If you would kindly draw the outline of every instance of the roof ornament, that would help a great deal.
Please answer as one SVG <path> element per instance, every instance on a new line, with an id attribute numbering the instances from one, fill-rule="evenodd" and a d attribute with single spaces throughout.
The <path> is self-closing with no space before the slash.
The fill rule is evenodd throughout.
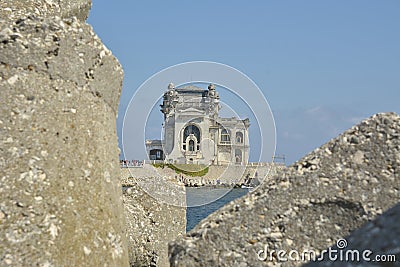
<path id="1" fill-rule="evenodd" d="M 169 82 L 168 89 L 170 90 L 174 90 L 175 89 L 175 85 L 171 82 L 170 84 Z"/>
<path id="2" fill-rule="evenodd" d="M 208 87 L 209 93 L 208 91 L 209 96 L 213 98 L 214 99 L 216 99 L 213 101 L 218 101 L 219 97 L 219 95 L 217 91 L 216 90 L 216 86 L 214 84 L 210 84 Z"/>

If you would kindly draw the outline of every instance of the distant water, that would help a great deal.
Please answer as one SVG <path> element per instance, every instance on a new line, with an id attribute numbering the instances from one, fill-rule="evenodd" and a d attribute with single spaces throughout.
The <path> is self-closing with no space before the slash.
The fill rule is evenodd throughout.
<path id="1" fill-rule="evenodd" d="M 190 231 L 192 229 L 203 219 L 213 212 L 217 210 L 229 202 L 244 195 L 250 191 L 248 189 L 236 188 L 232 189 L 214 188 L 203 187 L 193 188 L 187 187 L 186 192 L 187 206 L 188 204 L 186 219 L 187 217 L 187 222 L 186 231 Z"/>

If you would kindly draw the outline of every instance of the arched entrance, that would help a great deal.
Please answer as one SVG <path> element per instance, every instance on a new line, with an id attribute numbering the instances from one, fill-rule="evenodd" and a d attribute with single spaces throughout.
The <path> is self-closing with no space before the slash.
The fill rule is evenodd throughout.
<path id="1" fill-rule="evenodd" d="M 189 151 L 195 151 L 195 146 L 194 148 L 195 145 L 193 140 L 189 140 Z"/>
<path id="2" fill-rule="evenodd" d="M 190 124 L 185 127 L 185 128 L 183 132 L 182 147 L 183 150 L 189 153 L 193 153 L 199 150 L 199 147 L 201 139 L 201 135 L 200 130 L 196 125 Z"/>

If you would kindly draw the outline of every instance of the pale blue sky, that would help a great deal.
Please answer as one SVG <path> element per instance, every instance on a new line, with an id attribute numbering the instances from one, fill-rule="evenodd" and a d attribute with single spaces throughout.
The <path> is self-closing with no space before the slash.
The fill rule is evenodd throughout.
<path id="1" fill-rule="evenodd" d="M 182 62 L 202 60 L 224 63 L 244 72 L 260 87 L 269 103 L 274 114 L 277 128 L 277 153 L 286 155 L 287 162 L 291 163 L 348 128 L 361 119 L 378 112 L 393 111 L 400 113 L 400 1 L 341 0 L 333 1 L 174 1 L 149 1 L 95 0 L 88 21 L 109 49 L 118 57 L 124 68 L 125 76 L 117 126 L 120 135 L 123 115 L 130 99 L 137 88 L 150 76 L 165 68 Z"/>

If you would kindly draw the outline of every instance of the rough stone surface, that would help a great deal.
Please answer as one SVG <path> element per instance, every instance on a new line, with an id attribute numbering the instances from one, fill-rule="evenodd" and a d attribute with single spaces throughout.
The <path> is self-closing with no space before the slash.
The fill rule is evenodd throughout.
<path id="1" fill-rule="evenodd" d="M 259 252 L 281 249 L 287 251 L 294 249 L 299 251 L 310 250 L 319 251 L 335 243 L 339 238 L 347 235 L 352 231 L 397 203 L 400 199 L 399 191 L 400 187 L 399 173 L 400 161 L 400 116 L 393 113 L 384 113 L 375 115 L 348 130 L 341 135 L 314 151 L 287 169 L 284 173 L 272 178 L 250 194 L 227 205 L 204 220 L 183 238 L 171 244 L 169 249 L 171 266 L 295 266 L 305 262 L 278 262 L 276 254 L 264 261 L 258 259 Z"/>
<path id="2" fill-rule="evenodd" d="M 7 22 L 0 21 L 0 215 L 0 266 L 128 266 L 127 244 L 124 234 L 125 220 L 123 214 L 121 186 L 118 181 L 119 175 L 118 150 L 116 132 L 116 114 L 123 75 L 121 66 L 88 25 L 76 19 L 44 18 L 28 17 L 12 19 L 25 14 L 23 7 L 30 9 L 40 1 L 1 1 L 2 13 L 5 5 L 12 5 L 12 9 L 18 9 Z M 87 2 L 76 1 L 62 16 L 67 14 Z M 40 15 L 54 15 L 41 9 Z M 68 3 L 48 0 L 39 2 L 54 3 Z"/>
<path id="3" fill-rule="evenodd" d="M 145 192 L 137 183 L 131 182 L 129 187 L 125 187 L 123 195 L 123 199 L 127 224 L 127 234 L 130 262 L 131 266 L 169 266 L 168 255 L 168 242 L 172 241 L 184 235 L 186 231 L 186 207 L 174 206 L 166 203 L 162 203 Z M 184 188 L 182 185 L 181 189 L 184 193 Z"/>
<path id="4" fill-rule="evenodd" d="M 171 170 L 168 172 L 160 172 L 160 168 L 155 168 L 151 165 L 146 165 L 142 168 L 121 168 L 121 178 L 123 186 L 134 186 L 138 185 L 142 189 L 148 194 L 161 203 L 168 203 L 174 206 L 182 207 L 186 207 L 186 192 L 185 188 L 182 183 L 176 181 L 174 178 L 175 171 Z"/>
<path id="5" fill-rule="evenodd" d="M 28 16 L 45 17 L 49 17 L 58 16 L 64 18 L 68 18 L 74 16 L 83 21 L 87 19 L 91 6 L 92 0 L 21 0 L 15 1 L 5 0 L 0 2 L 0 19 L 6 19 L 12 21 L 27 17 Z"/>
<path id="6" fill-rule="evenodd" d="M 327 266 L 325 267 L 341 266 L 399 266 L 400 262 L 400 229 L 399 225 L 400 217 L 400 203 L 395 206 L 381 215 L 376 219 L 363 225 L 361 228 L 353 232 L 349 236 L 345 238 L 347 245 L 340 243 L 330 249 L 338 251 L 331 256 L 327 253 L 324 254 L 324 261 L 318 261 L 310 263 L 304 266 L 310 267 L 317 266 Z M 340 259 L 341 250 L 344 256 Z M 336 255 L 338 260 L 334 260 Z"/>

